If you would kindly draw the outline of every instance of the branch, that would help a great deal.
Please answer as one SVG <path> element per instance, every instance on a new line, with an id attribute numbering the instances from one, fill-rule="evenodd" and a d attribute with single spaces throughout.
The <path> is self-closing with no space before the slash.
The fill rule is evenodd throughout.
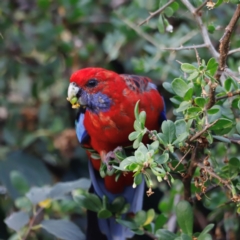
<path id="1" fill-rule="evenodd" d="M 152 37 L 144 32 L 140 27 L 136 25 L 132 22 L 122 16 L 120 13 L 116 12 L 115 13 L 126 25 L 132 29 L 140 36 L 156 47 L 159 50 L 161 50 L 163 46 L 164 45 L 161 45 Z"/>
<path id="2" fill-rule="evenodd" d="M 240 95 L 240 90 L 238 90 L 234 92 L 229 92 L 229 93 L 223 96 L 216 98 L 216 101 L 222 100 L 223 99 L 232 97 L 238 95 Z"/>
<path id="3" fill-rule="evenodd" d="M 177 170 L 177 168 L 186 157 L 191 150 L 191 148 L 189 148 L 187 152 L 185 154 L 180 160 L 178 163 L 172 170 L 175 171 L 176 168 Z"/>
<path id="4" fill-rule="evenodd" d="M 232 191 L 232 189 L 227 180 L 225 180 L 220 177 L 214 172 L 207 167 L 201 163 L 197 163 L 197 166 L 201 168 L 202 169 L 203 169 L 211 176 L 217 179 L 218 181 L 219 179 L 219 182 L 223 184 L 231 191 Z"/>
<path id="5" fill-rule="evenodd" d="M 172 4 L 175 0 L 171 0 L 159 9 L 156 11 L 152 13 L 150 13 L 150 16 L 140 23 L 137 25 L 140 26 L 149 21 L 150 19 L 164 11 L 168 6 Z"/>
<path id="6" fill-rule="evenodd" d="M 192 197 L 191 198 L 191 202 L 194 202 L 199 199 L 198 198 L 199 196 L 200 198 L 204 195 L 207 195 L 205 194 L 219 187 L 220 186 L 216 184 L 216 185 L 211 186 L 206 189 L 205 191 L 198 194 L 198 197 L 196 195 Z"/>
<path id="7" fill-rule="evenodd" d="M 234 74 L 237 74 L 235 73 L 229 69 L 227 68 L 225 68 L 224 72 L 235 80 L 240 83 L 240 79 L 235 76 Z"/>
<path id="8" fill-rule="evenodd" d="M 33 226 L 35 223 L 35 221 L 40 214 L 43 210 L 44 209 L 40 207 L 37 211 L 36 213 L 32 218 L 29 223 L 27 231 L 25 235 L 22 239 L 23 240 L 27 240 L 29 235 L 32 230 Z"/>
<path id="9" fill-rule="evenodd" d="M 184 198 L 185 200 L 190 202 L 191 196 L 191 181 L 196 169 L 198 160 L 196 159 L 197 147 L 195 147 L 195 148 L 192 152 L 190 163 L 190 165 L 187 171 L 186 175 L 183 179 L 184 191 Z"/>
<path id="10" fill-rule="evenodd" d="M 220 119 L 218 119 L 216 120 L 212 123 L 205 126 L 204 129 L 203 129 L 200 131 L 195 133 L 195 135 L 191 137 L 189 141 L 191 142 L 195 140 L 200 136 L 211 127 Z"/>
<path id="11" fill-rule="evenodd" d="M 201 4 L 198 8 L 196 8 L 195 12 L 196 14 L 206 5 L 209 0 L 207 0 Z"/>
<path id="12" fill-rule="evenodd" d="M 240 145 L 240 137 L 239 139 L 233 138 L 227 136 L 223 136 L 233 143 Z"/>
<path id="13" fill-rule="evenodd" d="M 192 4 L 187 0 L 181 0 L 181 1 L 191 13 L 195 19 L 200 29 L 202 37 L 204 41 L 204 42 L 208 48 L 213 57 L 217 59 L 219 56 L 219 54 L 214 47 L 211 41 L 207 30 L 202 21 L 201 17 L 198 15 L 196 7 L 195 9 Z"/>
<path id="14" fill-rule="evenodd" d="M 182 46 L 174 48 L 175 47 L 171 48 L 164 48 L 161 50 L 167 50 L 176 51 L 183 50 L 187 50 L 199 48 L 209 47 L 205 44 L 198 44 L 200 45 L 186 46 Z"/>
<path id="15" fill-rule="evenodd" d="M 219 65 L 218 70 L 215 76 L 216 80 L 219 81 L 222 74 L 226 66 L 226 64 L 229 48 L 230 38 L 234 28 L 240 16 L 240 5 L 237 5 L 236 11 L 234 13 L 228 25 L 225 29 L 225 31 L 221 39 L 220 40 L 219 52 L 220 54 L 219 61 Z"/>
<path id="16" fill-rule="evenodd" d="M 228 55 L 235 54 L 233 53 L 240 52 L 240 48 L 235 48 L 237 49 L 230 50 L 228 53 Z"/>

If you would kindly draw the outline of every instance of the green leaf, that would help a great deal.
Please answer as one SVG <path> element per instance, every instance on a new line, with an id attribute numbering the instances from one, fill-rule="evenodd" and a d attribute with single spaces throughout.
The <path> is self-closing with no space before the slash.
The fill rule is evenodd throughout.
<path id="1" fill-rule="evenodd" d="M 188 101 L 192 99 L 193 92 L 193 88 L 189 88 L 186 92 L 183 98 L 184 98 L 185 101 Z"/>
<path id="2" fill-rule="evenodd" d="M 186 110 L 187 109 L 192 105 L 191 102 L 185 101 L 184 101 L 180 104 L 179 108 L 176 109 L 177 112 L 181 112 Z"/>
<path id="3" fill-rule="evenodd" d="M 189 109 L 188 107 L 187 113 L 190 115 L 196 115 L 202 112 L 202 109 L 199 107 L 190 107 Z"/>
<path id="4" fill-rule="evenodd" d="M 144 226 L 149 224 L 153 221 L 155 217 L 155 213 L 154 209 L 149 209 L 147 212 L 147 216 L 146 220 L 143 225 Z"/>
<path id="5" fill-rule="evenodd" d="M 116 197 L 112 202 L 110 207 L 112 212 L 117 213 L 121 211 L 124 207 L 125 203 L 126 202 L 124 197 L 122 196 L 118 196 L 120 197 Z"/>
<path id="6" fill-rule="evenodd" d="M 167 17 L 171 17 L 174 13 L 173 9 L 169 6 L 170 7 L 168 7 L 164 10 L 164 14 L 165 13 Z"/>
<path id="7" fill-rule="evenodd" d="M 229 143 L 231 143 L 231 141 L 227 138 L 220 136 L 212 135 L 213 138 L 218 140 L 222 142 Z"/>
<path id="8" fill-rule="evenodd" d="M 155 222 L 155 229 L 154 230 L 155 232 L 162 227 L 163 227 L 166 222 L 167 222 L 168 218 L 163 214 L 159 214 L 156 219 Z"/>
<path id="9" fill-rule="evenodd" d="M 113 215 L 112 214 L 109 210 L 105 209 L 100 209 L 102 210 L 99 210 L 97 215 L 99 219 L 100 218 L 105 219 L 107 218 L 109 218 Z"/>
<path id="10" fill-rule="evenodd" d="M 164 82 L 162 85 L 167 91 L 173 94 L 175 94 L 175 92 L 173 91 L 171 83 L 167 82 Z"/>
<path id="11" fill-rule="evenodd" d="M 183 232 L 183 233 L 187 234 L 190 237 L 192 237 L 193 225 L 193 211 L 191 206 L 188 201 L 183 200 L 179 202 L 176 207 L 176 213 L 178 225 L 179 225 Z"/>
<path id="12" fill-rule="evenodd" d="M 183 100 L 184 99 L 176 95 L 174 97 L 170 98 L 171 102 L 176 106 L 179 106 L 182 102 Z M 175 95 L 175 92 L 174 93 Z"/>
<path id="13" fill-rule="evenodd" d="M 135 215 L 134 218 L 134 222 L 135 222 L 137 226 L 142 226 L 146 220 L 147 219 L 147 215 L 145 211 L 141 210 L 142 211 L 138 211 Z"/>
<path id="14" fill-rule="evenodd" d="M 5 224 L 10 228 L 16 231 L 18 231 L 28 223 L 30 219 L 28 214 L 27 213 L 23 211 L 18 211 L 20 212 L 15 212 L 13 213 L 8 217 L 4 220 Z"/>
<path id="15" fill-rule="evenodd" d="M 129 140 L 132 141 L 136 139 L 139 135 L 139 132 L 135 131 L 131 133 L 130 133 L 128 137 Z"/>
<path id="16" fill-rule="evenodd" d="M 169 158 L 169 154 L 168 153 L 164 153 L 158 158 L 157 158 L 156 162 L 159 164 L 163 164 L 167 162 Z"/>
<path id="17" fill-rule="evenodd" d="M 205 106 L 206 102 L 206 100 L 204 98 L 200 97 L 196 97 L 194 100 L 195 104 L 202 108 Z"/>
<path id="18" fill-rule="evenodd" d="M 212 115 L 217 113 L 221 110 L 218 108 L 212 108 L 208 110 L 207 109 L 207 114 Z"/>
<path id="19" fill-rule="evenodd" d="M 141 139 L 139 136 L 133 143 L 133 148 L 136 149 L 138 148 L 141 141 Z"/>
<path id="20" fill-rule="evenodd" d="M 180 120 L 175 121 L 175 123 L 174 123 L 176 127 L 176 133 L 177 137 L 188 130 L 187 129 L 186 123 L 184 119 L 180 119 Z"/>
<path id="21" fill-rule="evenodd" d="M 26 193 L 29 189 L 29 185 L 23 174 L 21 172 L 14 170 L 10 172 L 10 178 L 13 185 L 22 195 Z"/>
<path id="22" fill-rule="evenodd" d="M 204 234 L 205 235 L 210 231 L 213 229 L 214 225 L 215 224 L 210 224 L 208 225 L 207 225 L 198 237 L 198 240 L 204 240 L 207 238 L 204 238 Z"/>
<path id="23" fill-rule="evenodd" d="M 151 143 L 150 147 L 149 145 L 150 148 L 149 149 L 157 150 L 159 147 L 159 141 L 153 141 L 155 142 Z"/>
<path id="24" fill-rule="evenodd" d="M 134 176 L 134 183 L 137 185 L 141 184 L 142 180 L 142 173 L 140 173 Z"/>
<path id="25" fill-rule="evenodd" d="M 223 3 L 223 0 L 218 0 L 214 6 L 214 8 L 218 7 L 219 6 Z"/>
<path id="26" fill-rule="evenodd" d="M 138 115 L 138 120 L 135 120 L 134 123 L 134 128 L 137 132 L 141 132 L 142 130 L 139 120 L 139 116 Z"/>
<path id="27" fill-rule="evenodd" d="M 236 129 L 239 134 L 240 134 L 240 121 L 237 121 L 236 125 Z"/>
<path id="28" fill-rule="evenodd" d="M 239 168 L 240 166 L 240 160 L 238 158 L 234 157 L 233 156 L 230 160 L 229 158 L 229 165 L 234 166 L 232 167 Z"/>
<path id="29" fill-rule="evenodd" d="M 102 206 L 101 200 L 100 199 L 97 195 L 89 193 L 85 194 L 87 195 L 78 198 L 78 202 L 79 200 L 80 202 L 84 208 L 85 208 L 92 211 L 97 212 L 101 210 Z"/>
<path id="30" fill-rule="evenodd" d="M 132 229 L 137 229 L 139 227 L 135 222 L 131 221 L 124 220 L 120 219 L 116 219 L 116 223 L 117 222 L 126 227 Z"/>
<path id="31" fill-rule="evenodd" d="M 48 232 L 52 234 L 56 237 L 65 240 L 84 240 L 85 238 L 84 234 L 82 232 L 79 227 L 72 222 L 71 222 L 67 220 L 43 220 L 41 223 L 41 227 L 47 231 Z"/>
<path id="32" fill-rule="evenodd" d="M 130 208 L 130 204 L 129 203 L 125 203 L 127 204 L 124 204 L 124 206 L 121 210 L 120 214 L 124 214 L 128 212 L 129 212 Z"/>
<path id="33" fill-rule="evenodd" d="M 137 162 L 136 158 L 133 156 L 129 156 L 131 157 L 128 157 L 122 161 L 121 162 L 119 166 L 122 170 L 126 170 L 126 169 L 130 164 L 135 163 Z"/>
<path id="34" fill-rule="evenodd" d="M 177 236 L 177 235 L 165 229 L 161 229 L 157 230 L 156 234 L 155 234 L 158 238 L 160 240 L 174 240 Z"/>
<path id="35" fill-rule="evenodd" d="M 135 106 L 134 111 L 135 119 L 139 121 L 139 104 L 140 100 L 138 100 Z M 136 128 L 136 130 L 137 130 L 137 129 Z"/>
<path id="36" fill-rule="evenodd" d="M 165 32 L 165 28 L 164 24 L 163 17 L 161 14 L 158 19 L 158 26 L 157 24 L 158 28 L 158 29 L 160 33 L 164 33 Z"/>
<path id="37" fill-rule="evenodd" d="M 187 73 L 191 73 L 198 70 L 197 69 L 195 66 L 188 63 L 185 63 L 181 64 L 181 66 L 182 71 L 183 71 Z"/>
<path id="38" fill-rule="evenodd" d="M 215 72 L 216 73 L 218 66 L 218 64 L 215 58 L 212 58 L 208 61 L 206 70 L 212 75 L 210 76 L 214 76 Z"/>
<path id="39" fill-rule="evenodd" d="M 171 82 L 172 88 L 177 95 L 181 97 L 184 97 L 189 88 L 187 84 L 184 80 L 180 78 L 175 78 L 177 79 L 174 79 L 172 83 Z"/>
<path id="40" fill-rule="evenodd" d="M 224 87 L 227 92 L 230 92 L 232 88 L 232 84 L 233 80 L 230 78 L 229 78 L 225 80 L 224 83 Z"/>
<path id="41" fill-rule="evenodd" d="M 168 120 L 163 122 L 161 127 L 163 135 L 164 135 L 167 142 L 168 143 L 172 143 L 175 138 L 176 138 L 175 127 L 174 123 L 172 121 Z"/>
<path id="42" fill-rule="evenodd" d="M 139 115 L 139 120 L 142 126 L 142 128 L 144 128 L 146 119 L 146 112 L 145 111 L 141 111 Z"/>
<path id="43" fill-rule="evenodd" d="M 198 77 L 199 76 L 199 72 L 195 71 L 193 72 L 188 76 L 187 80 L 190 81 Z"/>
<path id="44" fill-rule="evenodd" d="M 173 143 L 173 145 L 175 145 L 179 143 L 184 142 L 184 141 L 189 135 L 189 133 L 187 132 L 183 132 L 185 133 L 180 134 L 177 138 Z"/>
<path id="45" fill-rule="evenodd" d="M 179 4 L 177 2 L 173 2 L 170 6 L 174 11 L 177 11 L 179 8 Z"/>
<path id="46" fill-rule="evenodd" d="M 200 240 L 212 240 L 212 236 L 209 234 L 204 234 L 202 235 L 196 239 Z"/>
<path id="47" fill-rule="evenodd" d="M 225 128 L 229 128 L 232 127 L 233 124 L 231 120 L 224 118 L 220 118 L 211 128 L 210 126 L 210 130 L 220 130 Z"/>

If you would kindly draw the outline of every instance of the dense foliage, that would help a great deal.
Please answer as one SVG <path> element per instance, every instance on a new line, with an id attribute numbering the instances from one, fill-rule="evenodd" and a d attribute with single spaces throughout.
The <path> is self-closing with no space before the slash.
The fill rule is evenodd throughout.
<path id="1" fill-rule="evenodd" d="M 131 228 L 136 234 L 135 239 L 140 239 L 139 235 L 147 235 L 144 239 L 188 240 L 193 239 L 203 240 L 214 239 L 237 239 L 240 234 L 239 218 L 240 208 L 240 157 L 240 91 L 239 62 L 240 50 L 239 28 L 240 6 L 238 0 L 223 1 L 153 0 L 110 0 L 99 1 L 87 0 L 9 0 L 0 2 L 0 103 L 0 239 L 53 239 L 52 235 L 58 238 L 71 240 L 85 239 L 86 223 L 86 208 L 95 211 L 101 219 L 115 215 L 118 222 Z M 134 73 L 151 77 L 158 86 L 165 99 L 168 120 L 163 123 L 160 132 L 150 131 L 145 128 L 146 113 L 138 111 L 138 103 L 135 108 L 134 132 L 128 136 L 136 150 L 134 156 L 126 157 L 124 151 L 119 151 L 117 155 L 121 162 L 112 160 L 113 170 L 108 172 L 106 166 L 102 166 L 101 175 L 130 171 L 134 171 L 134 187 L 146 180 L 148 200 L 157 199 L 157 204 L 147 204 L 144 210 L 128 218 L 122 218 L 121 214 L 127 212 L 128 206 L 122 197 L 117 198 L 111 203 L 105 198 L 101 201 L 96 195 L 88 193 L 90 183 L 88 179 L 87 160 L 84 150 L 79 147 L 75 134 L 74 125 L 75 112 L 66 100 L 69 77 L 73 71 L 88 66 L 99 66 L 121 73 Z M 153 141 L 148 146 L 140 142 L 145 134 Z"/>

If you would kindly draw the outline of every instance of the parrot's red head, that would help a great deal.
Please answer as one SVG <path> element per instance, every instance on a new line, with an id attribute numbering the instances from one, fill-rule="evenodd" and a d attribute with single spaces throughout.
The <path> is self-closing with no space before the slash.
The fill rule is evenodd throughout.
<path id="1" fill-rule="evenodd" d="M 86 68 L 77 71 L 73 73 L 70 79 L 70 84 L 68 90 L 68 99 L 72 104 L 73 108 L 77 108 L 81 106 L 84 107 L 93 112 L 105 111 L 108 110 L 113 103 L 113 99 L 116 99 L 116 96 L 112 97 L 112 95 L 119 93 L 119 89 L 124 88 L 124 82 L 122 78 L 116 73 L 105 69 L 99 68 Z M 114 90 L 118 90 L 117 92 Z"/>

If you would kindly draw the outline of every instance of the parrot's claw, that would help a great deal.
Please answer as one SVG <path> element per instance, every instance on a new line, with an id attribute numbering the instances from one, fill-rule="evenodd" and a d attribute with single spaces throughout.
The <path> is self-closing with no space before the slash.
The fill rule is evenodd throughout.
<path id="1" fill-rule="evenodd" d="M 102 162 L 106 163 L 108 166 L 108 162 L 112 160 L 113 159 L 119 160 L 118 159 L 116 155 L 116 152 L 124 150 L 123 149 L 123 148 L 119 146 L 120 147 L 115 148 L 113 151 L 109 151 L 107 154 L 105 151 L 102 151 L 100 154 Z"/>

